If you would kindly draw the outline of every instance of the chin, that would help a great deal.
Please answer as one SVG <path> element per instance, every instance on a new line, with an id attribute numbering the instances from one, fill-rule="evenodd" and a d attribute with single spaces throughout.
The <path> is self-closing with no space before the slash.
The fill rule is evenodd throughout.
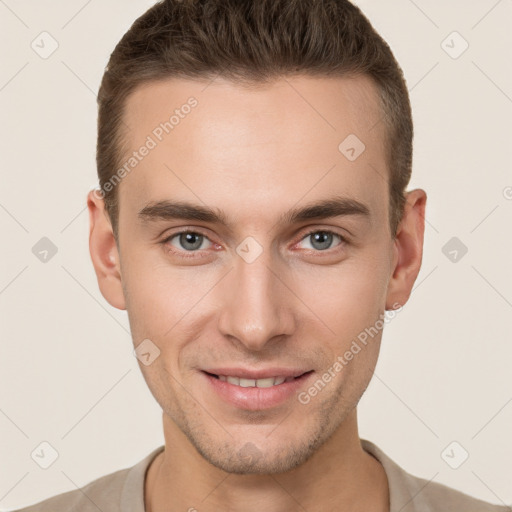
<path id="1" fill-rule="evenodd" d="M 289 471 L 299 466 L 312 456 L 314 450 L 298 450 L 291 449 L 278 454 L 265 452 L 262 452 L 251 443 L 247 443 L 237 452 L 231 448 L 229 453 L 220 454 L 218 453 L 200 452 L 203 458 L 216 467 L 230 474 L 247 475 L 262 475 L 277 474 Z"/>
<path id="2" fill-rule="evenodd" d="M 258 437 L 258 441 L 251 441 L 231 439 L 224 443 L 216 443 L 212 440 L 200 439 L 190 439 L 198 452 L 204 459 L 217 468 L 230 474 L 249 475 L 277 474 L 287 472 L 305 463 L 329 437 L 312 436 L 314 438 L 293 441 L 276 438 L 274 443 L 270 443 L 268 437 Z"/>

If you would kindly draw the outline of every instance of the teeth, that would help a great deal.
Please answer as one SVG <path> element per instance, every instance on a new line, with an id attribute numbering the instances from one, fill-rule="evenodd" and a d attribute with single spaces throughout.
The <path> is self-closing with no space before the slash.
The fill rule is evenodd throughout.
<path id="1" fill-rule="evenodd" d="M 249 387 L 268 388 L 274 386 L 279 385 L 285 382 L 289 382 L 295 379 L 292 377 L 274 377 L 259 379 L 251 379 L 241 378 L 230 376 L 219 375 L 218 377 L 221 381 L 225 382 L 242 387 Z"/>
<path id="2" fill-rule="evenodd" d="M 255 387 L 256 385 L 256 380 L 252 379 L 239 378 L 239 385 L 242 387 Z"/>
<path id="3" fill-rule="evenodd" d="M 258 379 L 255 381 L 258 388 L 267 388 L 272 387 L 275 383 L 275 378 L 271 377 L 272 378 Z"/>

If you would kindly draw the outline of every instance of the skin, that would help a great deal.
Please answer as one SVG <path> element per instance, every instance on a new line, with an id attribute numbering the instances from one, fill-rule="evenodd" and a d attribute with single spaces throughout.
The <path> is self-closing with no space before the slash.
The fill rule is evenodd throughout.
<path id="1" fill-rule="evenodd" d="M 366 77 L 351 78 L 282 77 L 265 86 L 247 88 L 219 78 L 211 82 L 176 79 L 143 85 L 128 100 L 125 113 L 130 151 L 137 149 L 160 122 L 193 95 L 199 103 L 119 184 L 119 240 L 117 245 L 102 200 L 92 192 L 88 196 L 91 256 L 103 296 L 114 307 L 127 310 L 135 346 L 149 338 L 161 352 L 149 366 L 138 363 L 149 388 L 163 410 L 165 449 L 151 464 L 145 482 L 145 502 L 147 511 L 258 511 L 279 512 L 301 510 L 389 511 L 388 481 L 380 462 L 362 449 L 357 427 L 357 404 L 372 378 L 380 348 L 382 329 L 308 404 L 302 404 L 294 397 L 271 409 L 250 411 L 231 405 L 214 393 L 200 370 L 220 366 L 263 368 L 271 366 L 298 367 L 314 370 L 315 382 L 381 314 L 406 303 L 421 266 L 426 195 L 420 188 L 408 192 L 404 215 L 395 238 L 390 231 L 383 130 L 376 86 Z M 168 199 L 187 201 L 223 210 L 231 228 L 202 221 L 169 220 L 145 221 L 137 213 L 150 202 Z M 277 222 L 284 212 L 337 194 L 367 204 L 370 216 L 352 215 L 313 220 L 291 225 Z M 364 142 L 366 150 L 351 163 L 337 148 L 351 132 Z M 263 251 L 250 265 L 235 250 L 249 235 L 258 241 Z M 164 241 L 186 227 L 205 235 L 199 251 L 180 244 L 180 236 Z M 324 249 L 308 232 L 312 229 L 336 233 Z M 242 457 L 248 445 L 258 456 Z"/>

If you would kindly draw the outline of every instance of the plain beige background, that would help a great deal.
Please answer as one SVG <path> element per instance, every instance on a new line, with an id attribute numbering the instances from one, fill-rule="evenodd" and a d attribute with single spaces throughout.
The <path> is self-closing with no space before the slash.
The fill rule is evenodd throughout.
<path id="1" fill-rule="evenodd" d="M 2 342 L 0 400 L 0 510 L 17 508 L 81 486 L 102 475 L 134 464 L 163 442 L 160 411 L 142 377 L 133 353 L 126 314 L 110 307 L 99 293 L 88 251 L 88 219 L 85 203 L 87 191 L 95 184 L 96 94 L 109 54 L 131 23 L 154 2 L 146 0 L 67 0 L 39 2 L 0 0 L 0 29 L 2 64 L 0 71 L 1 145 L 0 225 L 2 232 L 2 263 L 0 267 L 0 305 Z M 446 1 L 440 0 L 359 0 L 358 4 L 391 46 L 406 75 L 414 112 L 415 148 L 412 188 L 421 187 L 428 192 L 426 236 L 423 266 L 408 304 L 385 329 L 380 359 L 373 379 L 359 406 L 360 436 L 370 439 L 410 473 L 452 486 L 491 503 L 512 503 L 512 379 L 510 369 L 512 354 L 510 320 L 512 316 L 512 189 L 511 156 L 512 80 L 510 63 L 512 8 L 511 0 Z M 45 441 L 55 448 L 59 458 L 47 469 L 42 469 L 30 456 Z M 45 30 L 58 42 L 58 49 L 45 60 L 30 46 Z M 58 252 L 44 264 L 31 251 L 43 236 L 51 240 Z M 454 460 L 467 451 L 470 457 L 456 470 L 447 465 L 445 448 Z M 455 263 L 452 245 L 445 246 L 454 236 L 459 247 Z M 461 243 L 469 250 L 462 257 Z"/>

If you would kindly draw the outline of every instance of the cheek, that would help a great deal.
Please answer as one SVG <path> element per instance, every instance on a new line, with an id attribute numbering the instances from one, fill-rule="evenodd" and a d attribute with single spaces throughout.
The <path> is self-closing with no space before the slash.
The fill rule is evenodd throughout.
<path id="1" fill-rule="evenodd" d="M 373 323 L 384 310 L 388 277 L 383 261 L 371 256 L 348 260 L 336 267 L 320 267 L 307 271 L 299 272 L 294 280 L 296 293 L 318 316 L 328 326 L 338 335 L 343 337 L 357 335 L 358 331 Z"/>
<path id="2" fill-rule="evenodd" d="M 135 346 L 146 338 L 155 344 L 161 355 L 150 367 L 142 367 L 142 371 L 148 371 L 147 379 L 153 380 L 157 384 L 161 376 L 168 373 L 176 374 L 177 369 L 181 366 L 187 344 L 198 337 L 205 328 L 210 316 L 208 312 L 211 307 L 211 298 L 208 294 L 219 279 L 215 272 L 189 268 L 179 269 L 161 261 L 154 263 L 143 263 L 133 259 L 123 273 L 127 295 L 127 308 L 132 336 Z"/>
<path id="3" fill-rule="evenodd" d="M 185 269 L 174 268 L 162 258 L 144 258 L 136 255 L 132 258 L 126 257 L 127 262 L 122 269 L 123 280 L 126 291 L 127 307 L 130 318 L 134 319 L 137 327 L 146 329 L 157 335 L 162 336 L 188 312 L 208 290 L 208 281 L 201 277 L 200 273 Z"/>

